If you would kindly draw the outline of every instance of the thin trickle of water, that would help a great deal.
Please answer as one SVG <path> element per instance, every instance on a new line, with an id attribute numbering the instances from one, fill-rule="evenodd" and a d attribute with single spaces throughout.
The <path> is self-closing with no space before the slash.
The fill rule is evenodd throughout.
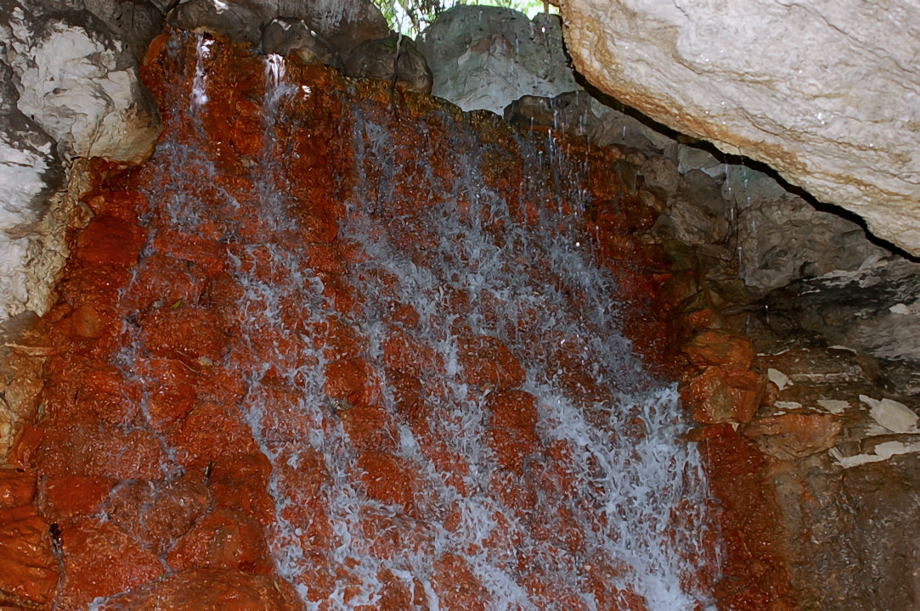
<path id="1" fill-rule="evenodd" d="M 194 79 L 190 99 L 191 106 L 195 108 L 203 106 L 208 102 L 207 87 L 207 80 L 205 66 L 205 62 L 210 53 L 210 48 L 214 41 L 202 33 L 197 33 L 196 56 L 196 63 Z"/>
<path id="2" fill-rule="evenodd" d="M 272 468 L 268 486 L 275 507 L 269 541 L 275 568 L 294 585 L 307 608 L 380 605 L 389 575 L 431 610 L 445 604 L 444 569 L 474 576 L 488 609 L 597 608 L 624 603 L 626 592 L 643 598 L 650 609 L 690 609 L 709 600 L 695 583 L 699 563 L 714 560 L 704 545 L 706 485 L 696 449 L 677 440 L 685 429 L 675 387 L 648 374 L 623 331 L 615 274 L 603 267 L 577 213 L 586 208 L 585 164 L 567 159 L 551 133 L 543 144 L 517 136 L 523 181 L 515 198 L 489 186 L 483 156 L 494 154 L 465 122 L 438 116 L 448 126 L 453 178 L 445 180 L 405 148 L 388 109 L 354 101 L 347 116 L 355 176 L 337 232 L 342 243 L 358 245 L 362 254 L 347 265 L 347 277 L 358 301 L 345 309 L 330 295 L 331 279 L 310 266 L 314 246 L 292 238 L 301 230 L 294 197 L 276 135 L 292 103 L 312 90 L 286 82 L 284 59 L 273 55 L 265 59 L 262 152 L 247 176 L 256 190 L 257 211 L 221 189 L 204 143 L 165 141 L 155 155 L 160 185 L 151 195 L 176 231 L 194 233 L 206 219 L 220 218 L 236 241 L 227 245 L 229 273 L 242 289 L 234 314 L 239 323 L 227 363 L 246 384 L 239 412 Z M 351 405 L 327 394 L 331 371 L 343 362 L 312 329 L 326 328 L 338 320 L 364 338 L 359 357 L 374 368 L 364 384 L 382 421 L 370 452 L 349 428 Z M 494 342 L 518 357 L 522 371 L 517 391 L 470 380 L 470 341 Z M 524 444 L 496 424 L 498 404 L 528 400 L 535 404 L 534 440 L 522 461 L 509 463 L 501 443 Z M 382 447 L 405 472 L 413 494 L 403 505 L 370 495 L 363 477 Z M 207 102 L 205 69 L 209 42 L 199 38 L 191 111 Z M 413 350 L 426 354 L 412 377 L 414 404 L 407 408 L 404 371 L 391 364 Z M 293 475 L 310 469 L 325 475 L 310 497 Z M 318 565 L 333 567 L 321 596 L 315 588 Z M 405 197 L 421 198 L 426 204 L 400 211 Z M 412 325 L 392 313 L 397 306 L 413 313 Z M 420 125 L 418 143 L 436 138 Z M 251 222 L 244 228 L 237 218 L 245 213 Z M 172 458 L 165 471 L 178 470 Z M 297 320 L 287 315 L 296 304 Z"/>

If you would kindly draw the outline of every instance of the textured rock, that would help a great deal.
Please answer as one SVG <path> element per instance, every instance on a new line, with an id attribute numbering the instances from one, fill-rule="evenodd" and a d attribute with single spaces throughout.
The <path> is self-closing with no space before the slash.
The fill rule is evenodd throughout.
<path id="1" fill-rule="evenodd" d="M 283 611 L 297 607 L 297 597 L 288 583 L 275 577 L 251 575 L 241 571 L 195 569 L 174 574 L 168 578 L 135 590 L 128 594 L 113 598 L 101 605 L 101 609 L 108 611 L 159 609 L 243 609 L 255 611 Z"/>
<path id="2" fill-rule="evenodd" d="M 729 207 L 721 195 L 717 183 L 702 171 L 694 170 L 682 176 L 676 176 L 677 189 L 665 191 L 669 194 L 667 208 L 658 223 L 659 230 L 664 230 L 686 244 L 694 245 L 717 244 L 725 242 L 729 237 L 731 229 Z M 664 184 L 670 186 L 669 181 Z"/>
<path id="3" fill-rule="evenodd" d="M 755 355 L 752 345 L 747 338 L 719 330 L 708 330 L 700 333 L 683 348 L 694 365 L 700 367 L 716 365 L 740 369 L 749 369 Z"/>
<path id="4" fill-rule="evenodd" d="M 687 379 L 682 389 L 682 395 L 686 403 L 691 407 L 694 420 L 699 423 L 712 424 L 731 422 L 749 422 L 753 417 L 761 401 L 764 391 L 764 378 L 753 372 L 716 366 L 705 368 L 699 375 Z"/>
<path id="5" fill-rule="evenodd" d="M 52 554 L 52 543 L 48 524 L 37 514 L 32 502 L 35 492 L 35 476 L 6 469 L 0 469 L 0 606 L 7 608 L 32 608 L 49 603 L 58 576 L 58 561 Z"/>
<path id="6" fill-rule="evenodd" d="M 139 161 L 150 152 L 160 130 L 156 110 L 137 77 L 134 54 L 139 50 L 121 43 L 107 24 L 90 12 L 67 10 L 72 6 L 82 9 L 84 5 L 74 2 L 55 3 L 48 7 L 7 0 L 0 1 L 0 41 L 4 50 L 0 54 L 0 216 L 0 320 L 29 309 L 42 313 L 47 306 L 51 280 L 67 255 L 62 237 L 77 211 L 74 202 L 82 187 L 81 170 L 72 170 L 70 158 L 101 155 L 125 161 Z M 133 32 L 147 22 L 146 32 L 156 23 L 155 9 L 138 2 L 136 27 L 126 22 L 128 15 L 112 3 L 87 3 L 114 24 L 121 23 L 119 34 Z"/>
<path id="7" fill-rule="evenodd" d="M 31 118 L 58 143 L 59 153 L 68 158 L 100 156 L 125 161 L 140 161 L 149 155 L 159 133 L 159 121 L 153 104 L 139 80 L 131 55 L 104 24 L 88 13 L 67 12 L 41 16 L 11 0 L 8 25 L 3 28 L 3 41 L 6 47 L 6 60 L 15 74 L 14 82 L 19 95 L 17 107 L 25 115 Z"/>
<path id="8" fill-rule="evenodd" d="M 866 353 L 880 360 L 883 374 L 898 392 L 908 395 L 920 393 L 920 281 L 920 265 L 897 258 L 878 261 L 851 272 L 841 271 L 794 283 L 785 289 L 774 290 L 763 301 L 770 313 L 768 321 L 773 329 L 785 335 L 800 333 L 802 329 L 821 334 L 830 344 L 843 346 Z"/>
<path id="9" fill-rule="evenodd" d="M 262 31 L 261 48 L 264 53 L 273 53 L 285 56 L 291 53 L 295 53 L 299 59 L 305 63 L 317 62 L 336 67 L 340 67 L 340 60 L 338 56 L 321 37 L 302 20 L 282 18 L 272 20 Z"/>
<path id="10" fill-rule="evenodd" d="M 920 254 L 920 151 L 916 144 L 920 130 L 920 77 L 914 67 L 920 48 L 920 4 L 913 2 L 862 3 L 855 0 L 826 0 L 806 5 L 757 0 L 734 5 L 695 0 L 667 3 L 639 0 L 612 3 L 601 0 L 566 0 L 562 10 L 566 25 L 566 40 L 576 68 L 596 86 L 647 115 L 682 132 L 711 141 L 727 153 L 739 153 L 766 163 L 820 200 L 840 205 L 864 217 L 871 231 L 913 253 Z"/>
<path id="11" fill-rule="evenodd" d="M 783 460 L 794 460 L 822 452 L 834 446 L 841 429 L 841 424 L 835 416 L 828 414 L 813 414 L 792 413 L 758 419 L 745 427 L 744 434 L 755 439 L 763 452 Z"/>
<path id="12" fill-rule="evenodd" d="M 310 29 L 326 40 L 336 49 L 345 50 L 364 41 L 386 37 L 390 30 L 381 12 L 372 2 L 365 0 L 321 0 L 306 2 L 299 0 L 245 0 L 230 2 L 218 2 L 214 0 L 190 0 L 174 6 L 167 16 L 170 25 L 190 30 L 202 29 L 222 34 L 234 40 L 258 44 L 263 26 L 278 17 L 304 21 Z"/>
<path id="13" fill-rule="evenodd" d="M 365 42 L 357 46 L 348 54 L 344 63 L 346 75 L 358 78 L 372 78 L 390 81 L 394 79 L 397 85 L 408 90 L 428 94 L 432 86 L 432 75 L 426 64 L 425 59 L 420 53 L 411 39 L 394 35 L 384 38 Z"/>
<path id="14" fill-rule="evenodd" d="M 875 611 L 916 608 L 920 600 L 920 580 L 916 570 L 920 563 L 920 543 L 910 534 L 920 527 L 920 454 L 892 456 L 888 461 L 865 464 L 846 469 L 831 466 L 814 456 L 795 464 L 794 468 L 774 471 L 772 478 L 783 517 L 784 538 L 791 557 L 789 567 L 792 583 L 798 591 L 799 608 L 844 611 L 857 608 Z"/>
<path id="15" fill-rule="evenodd" d="M 557 16 L 538 16 L 532 22 L 523 14 L 514 10 L 495 7 L 460 5 L 442 13 L 436 21 L 420 35 L 417 43 L 434 76 L 432 95 L 446 99 L 466 110 L 486 109 L 501 115 L 507 105 L 524 95 L 551 97 L 580 89 L 564 55 L 560 23 Z"/>
<path id="16" fill-rule="evenodd" d="M 49 7 L 79 11 L 87 11 L 103 22 L 118 40 L 129 49 L 136 60 L 142 59 L 150 40 L 162 30 L 164 20 L 163 15 L 164 6 L 157 6 L 158 1 L 144 0 L 114 1 L 108 0 L 51 0 L 43 3 Z M 168 0 L 164 4 L 171 4 L 173 0 Z"/>
<path id="17" fill-rule="evenodd" d="M 726 175 L 721 192 L 735 212 L 740 274 L 747 285 L 763 290 L 778 288 L 798 279 L 819 276 L 835 270 L 855 270 L 863 264 L 889 254 L 887 250 L 871 242 L 860 225 L 838 214 L 816 208 L 801 197 L 786 190 L 770 176 L 742 165 L 729 165 L 724 167 Z"/>

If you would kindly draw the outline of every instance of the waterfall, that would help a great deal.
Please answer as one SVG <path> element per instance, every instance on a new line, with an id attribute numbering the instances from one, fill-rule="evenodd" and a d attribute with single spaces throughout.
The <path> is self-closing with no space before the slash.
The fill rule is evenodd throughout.
<path id="1" fill-rule="evenodd" d="M 622 280 L 602 256 L 586 214 L 598 199 L 589 186 L 589 163 L 552 140 L 514 132 L 483 119 L 417 101 L 417 114 L 393 110 L 390 99 L 359 96 L 321 76 L 303 83 L 278 55 L 265 59 L 257 132 L 215 131 L 220 94 L 210 92 L 209 62 L 224 50 L 199 39 L 193 74 L 176 76 L 171 100 L 191 100 L 190 108 L 171 107 L 172 124 L 144 171 L 146 246 L 120 301 L 127 321 L 145 321 L 150 274 L 164 255 L 188 262 L 167 272 L 177 282 L 196 285 L 195 269 L 207 269 L 207 288 L 194 304 L 170 297 L 155 304 L 161 311 L 226 321 L 224 352 L 197 356 L 187 366 L 199 372 L 220 368 L 242 387 L 222 406 L 234 413 L 272 467 L 265 483 L 270 501 L 266 538 L 274 571 L 292 584 L 306 608 L 368 608 L 599 609 L 694 609 L 711 602 L 700 574 L 715 564 L 706 517 L 707 487 L 697 451 L 679 438 L 686 429 L 674 383 L 651 374 L 624 330 L 624 304 L 616 300 Z M 160 433 L 165 479 L 212 464 L 170 433 Z M 118 365 L 125 374 L 144 371 L 152 334 L 125 327 Z M 159 429 L 149 404 L 157 382 L 138 373 L 146 426 Z M 242 96 L 226 121 L 239 120 Z M 166 51 L 178 65 L 182 44 Z"/>

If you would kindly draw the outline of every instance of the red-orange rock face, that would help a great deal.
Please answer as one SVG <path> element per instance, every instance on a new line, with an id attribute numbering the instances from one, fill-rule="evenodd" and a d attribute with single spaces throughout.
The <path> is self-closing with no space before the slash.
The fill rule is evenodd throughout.
<path id="1" fill-rule="evenodd" d="M 57 304 L 44 323 L 56 353 L 48 362 L 44 417 L 24 436 L 16 455 L 42 485 L 35 498 L 15 486 L 0 495 L 21 507 L 36 559 L 19 558 L 17 566 L 41 567 L 29 586 L 13 590 L 0 569 L 0 588 L 41 605 L 80 609 L 96 598 L 102 608 L 189 608 L 290 609 L 309 603 L 370 609 L 438 604 L 446 609 L 561 605 L 568 609 L 682 607 L 705 602 L 715 571 L 698 456 L 672 433 L 680 420 L 675 391 L 649 374 L 677 370 L 659 287 L 669 280 L 658 253 L 632 234 L 653 218 L 620 189 L 609 167 L 618 154 L 513 132 L 494 119 L 462 115 L 423 97 L 407 97 L 378 84 L 345 82 L 332 71 L 262 58 L 219 41 L 179 34 L 154 40 L 144 69 L 146 82 L 160 102 L 167 127 L 154 159 L 137 169 L 95 163 L 96 188 L 84 199 L 97 216 L 74 236 Z M 728 392 L 755 392 L 744 376 L 745 348 L 731 341 L 726 346 L 696 350 L 701 365 L 732 370 Z M 64 571 L 56 591 L 54 547 Z M 196 86 L 208 101 L 193 105 Z"/>

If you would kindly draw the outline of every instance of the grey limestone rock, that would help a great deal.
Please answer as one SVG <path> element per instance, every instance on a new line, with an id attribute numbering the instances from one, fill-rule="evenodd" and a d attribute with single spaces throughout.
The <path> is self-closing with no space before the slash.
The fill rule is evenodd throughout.
<path id="1" fill-rule="evenodd" d="M 364 42 L 347 55 L 345 61 L 345 73 L 351 77 L 393 80 L 395 71 L 395 83 L 409 90 L 427 94 L 431 92 L 432 76 L 424 58 L 410 38 L 392 35 L 386 38 Z"/>
<path id="2" fill-rule="evenodd" d="M 580 89 L 563 50 L 561 23 L 558 16 L 542 15 L 531 21 L 524 14 L 510 9 L 484 6 L 460 5 L 446 11 L 418 37 L 418 47 L 426 59 L 434 77 L 432 94 L 457 104 L 464 110 L 486 109 L 499 114 L 512 102 L 525 95 L 549 97 Z"/>

